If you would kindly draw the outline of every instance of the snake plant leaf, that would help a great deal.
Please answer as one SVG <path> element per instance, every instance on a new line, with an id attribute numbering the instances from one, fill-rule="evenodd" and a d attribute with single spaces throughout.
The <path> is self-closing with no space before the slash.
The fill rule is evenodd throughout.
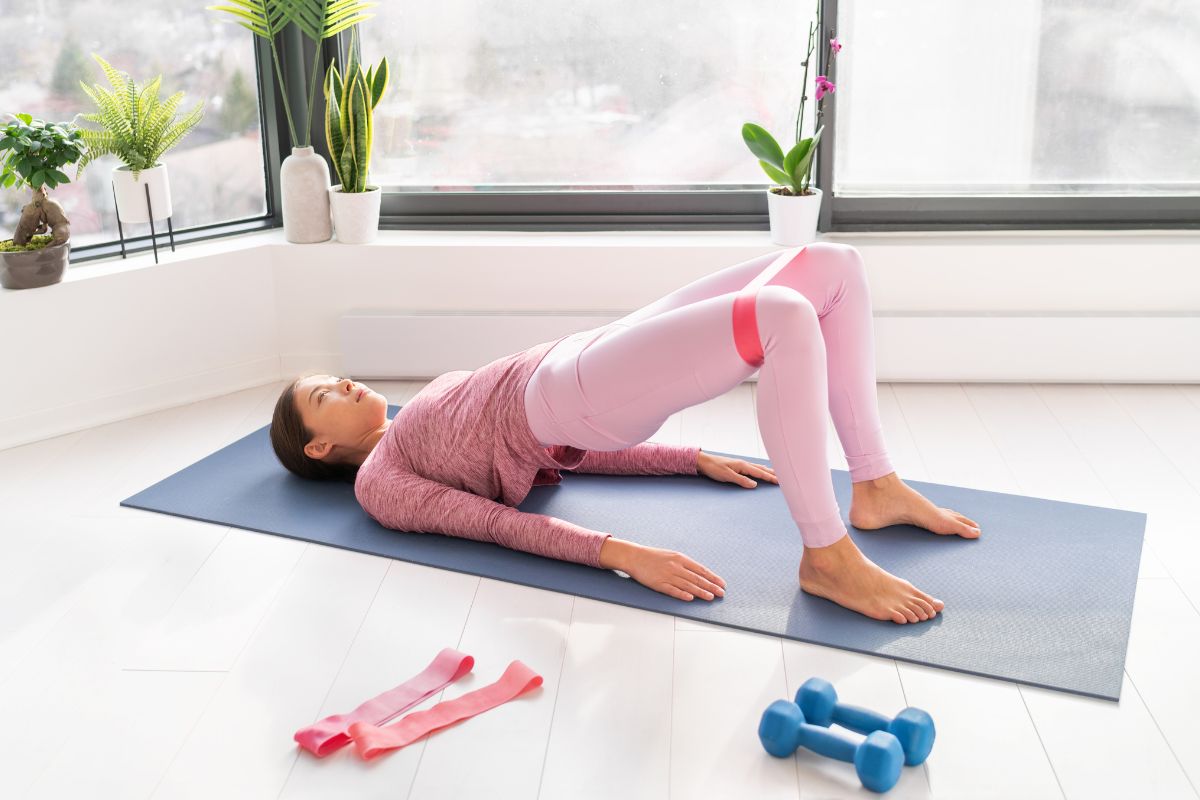
<path id="1" fill-rule="evenodd" d="M 342 79 L 336 67 L 336 58 L 331 61 L 329 70 L 327 72 L 327 80 L 323 90 L 326 100 L 332 95 L 336 98 L 341 98 L 343 93 L 342 84 Z"/>
<path id="2" fill-rule="evenodd" d="M 780 147 L 771 134 L 761 127 L 752 123 L 744 123 L 742 130 L 742 135 L 745 142 L 753 154 L 760 159 L 769 163 L 778 169 L 783 169 L 784 165 L 783 161 L 784 156 Z"/>
<path id="3" fill-rule="evenodd" d="M 344 186 L 344 176 L 341 171 L 341 155 L 344 148 L 344 140 L 340 122 L 341 117 L 339 96 L 341 91 L 331 90 L 331 85 L 338 76 L 335 65 L 331 63 L 327 75 L 325 94 L 326 99 L 325 126 L 326 137 L 335 171 L 339 182 Z"/>
<path id="4" fill-rule="evenodd" d="M 355 182 L 357 191 L 364 191 L 367 162 L 368 131 L 370 122 L 367 105 L 367 89 L 361 73 L 356 75 L 353 85 L 352 106 L 352 118 L 354 122 L 353 134 L 351 138 L 355 155 L 355 165 L 358 171 Z"/>
<path id="5" fill-rule="evenodd" d="M 389 66 L 385 56 L 380 63 L 378 72 L 375 73 L 373 79 L 368 81 L 371 87 L 371 104 L 372 110 L 378 104 L 385 92 L 389 81 Z"/>

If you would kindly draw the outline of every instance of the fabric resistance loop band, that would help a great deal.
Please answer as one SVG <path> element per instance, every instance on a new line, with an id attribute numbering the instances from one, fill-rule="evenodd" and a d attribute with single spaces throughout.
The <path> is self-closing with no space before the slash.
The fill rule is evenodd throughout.
<path id="1" fill-rule="evenodd" d="M 357 722 L 350 725 L 349 734 L 363 760 L 369 760 L 386 751 L 404 747 L 432 733 L 501 705 L 541 685 L 543 678 L 519 660 L 513 660 L 500 678 L 492 684 L 450 700 L 441 702 L 427 710 L 413 712 L 394 724 L 384 728 L 369 723 Z"/>
<path id="2" fill-rule="evenodd" d="M 735 344 L 738 353 L 747 363 L 759 368 L 765 359 L 757 324 L 756 302 L 757 292 L 806 249 L 807 245 L 786 250 L 769 266 L 765 269 L 740 291 L 734 302 L 732 310 L 733 329 Z"/>
<path id="3" fill-rule="evenodd" d="M 364 722 L 381 725 L 470 672 L 474 664 L 474 658 L 451 648 L 444 648 L 422 672 L 405 682 L 365 702 L 348 714 L 332 715 L 296 732 L 293 738 L 305 749 L 319 757 L 323 757 L 350 743 L 351 739 L 347 732 L 351 724 Z"/>

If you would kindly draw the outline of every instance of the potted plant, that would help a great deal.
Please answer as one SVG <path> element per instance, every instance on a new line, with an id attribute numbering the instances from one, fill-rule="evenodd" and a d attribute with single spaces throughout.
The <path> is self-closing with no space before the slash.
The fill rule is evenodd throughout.
<path id="1" fill-rule="evenodd" d="M 351 34 L 350 55 L 345 78 L 338 74 L 335 59 L 330 65 L 323 88 L 326 104 L 325 128 L 328 145 L 339 180 L 338 184 L 329 188 L 334 223 L 339 243 L 367 243 L 375 240 L 378 229 L 381 201 L 381 188 L 367 183 L 373 136 L 373 111 L 386 91 L 390 74 L 387 59 L 383 58 L 377 69 L 373 66 L 362 73 L 357 33 L 355 29 Z"/>
<path id="2" fill-rule="evenodd" d="M 355 0 L 235 0 L 233 6 L 206 6 L 209 10 L 225 11 L 237 18 L 239 24 L 270 43 L 292 144 L 291 153 L 282 163 L 280 169 L 281 210 L 286 240 L 295 243 L 327 242 L 332 236 L 329 195 L 330 173 L 325 160 L 315 152 L 310 142 L 313 104 L 322 41 L 375 15 L 361 12 L 380 3 Z M 276 47 L 276 38 L 291 21 L 314 43 L 314 62 L 310 72 L 307 105 L 303 110 L 303 129 L 298 132 L 294 124 L 287 90 Z"/>
<path id="3" fill-rule="evenodd" d="M 0 134 L 0 152 L 8 151 L 0 171 L 0 187 L 9 188 L 18 183 L 32 189 L 32 199 L 23 208 L 12 239 L 0 241 L 0 286 L 11 289 L 35 288 L 61 282 L 65 269 L 69 262 L 70 240 L 70 224 L 63 207 L 55 200 L 47 196 L 47 187 L 52 189 L 71 180 L 58 168 L 75 162 L 82 154 L 80 131 L 70 123 L 50 124 L 26 114 L 9 114 L 15 119 Z"/>
<path id="4" fill-rule="evenodd" d="M 175 110 L 185 92 L 179 90 L 161 105 L 158 98 L 161 74 L 142 89 L 128 74 L 119 72 L 94 52 L 93 57 L 99 62 L 114 90 L 110 92 L 98 84 L 90 87 L 80 80 L 83 89 L 99 108 L 99 113 L 76 115 L 84 120 L 102 125 L 102 130 L 80 129 L 87 151 L 78 166 L 77 178 L 91 161 L 110 154 L 118 156 L 124 164 L 113 168 L 112 175 L 118 220 L 125 223 L 144 223 L 172 216 L 173 210 L 166 165 L 159 162 L 162 155 L 177 144 L 202 118 L 204 101 L 200 101 L 184 118 L 174 125 Z"/>
<path id="5" fill-rule="evenodd" d="M 770 178 L 781 185 L 768 187 L 768 207 L 771 238 L 776 243 L 786 245 L 803 244 L 814 241 L 822 197 L 822 189 L 809 186 L 811 170 L 823 130 L 821 119 L 823 112 L 821 101 L 825 94 L 834 92 L 836 88 L 824 75 L 817 75 L 815 82 L 817 106 L 816 133 L 810 138 L 800 138 L 807 93 L 808 69 L 813 53 L 814 26 L 810 24 L 808 50 L 803 65 L 805 69 L 802 96 L 795 126 L 796 142 L 786 155 L 771 134 L 757 124 L 745 123 L 742 129 L 743 140 L 754 155 L 759 158 L 759 164 Z M 843 47 L 835 37 L 830 39 L 825 63 L 830 65 L 832 56 Z M 818 3 L 815 28 L 818 32 L 822 30 L 821 15 Z"/>

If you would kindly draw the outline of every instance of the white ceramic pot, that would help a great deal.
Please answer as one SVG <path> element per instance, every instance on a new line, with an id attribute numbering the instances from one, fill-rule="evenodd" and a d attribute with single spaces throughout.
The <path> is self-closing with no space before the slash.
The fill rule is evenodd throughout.
<path id="1" fill-rule="evenodd" d="M 349 244 L 361 244 L 375 241 L 378 232 L 382 193 L 379 186 L 369 187 L 365 192 L 342 192 L 340 183 L 329 188 L 329 195 L 337 241 Z"/>
<path id="2" fill-rule="evenodd" d="M 168 218 L 172 215 L 172 204 L 166 165 L 160 163 L 150 168 L 141 170 L 138 174 L 138 179 L 134 181 L 132 169 L 126 165 L 116 166 L 111 174 L 115 192 L 118 219 L 123 223 L 146 223 Z M 149 211 L 147 205 L 147 198 L 146 187 L 149 187 Z"/>
<path id="3" fill-rule="evenodd" d="M 823 193 L 821 189 L 810 185 L 808 189 L 812 194 L 800 195 L 781 195 L 768 190 L 768 206 L 771 237 L 773 242 L 784 245 L 801 245 L 815 241 L 817 225 Z"/>
<path id="4" fill-rule="evenodd" d="M 328 189 L 330 182 L 330 170 L 325 158 L 315 152 L 312 145 L 292 148 L 292 153 L 281 163 L 280 174 L 281 206 L 286 241 L 294 243 L 309 243 L 328 241 L 332 235 Z"/>

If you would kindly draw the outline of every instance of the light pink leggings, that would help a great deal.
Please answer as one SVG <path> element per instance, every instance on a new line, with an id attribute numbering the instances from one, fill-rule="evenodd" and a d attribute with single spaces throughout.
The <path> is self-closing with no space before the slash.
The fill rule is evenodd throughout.
<path id="1" fill-rule="evenodd" d="M 824 548 L 847 533 L 834 492 L 826 451 L 826 413 L 831 413 L 854 483 L 892 473 L 878 412 L 871 303 L 862 258 L 852 245 L 817 241 L 801 248 L 773 251 L 705 276 L 612 323 L 567 337 L 546 355 L 526 387 L 525 404 L 531 429 L 542 445 L 563 444 L 592 450 L 619 450 L 653 437 L 671 414 L 719 396 L 737 386 L 761 367 L 757 390 L 758 422 L 764 445 L 805 546 Z M 766 281 L 755 279 L 773 266 L 780 269 Z"/>

